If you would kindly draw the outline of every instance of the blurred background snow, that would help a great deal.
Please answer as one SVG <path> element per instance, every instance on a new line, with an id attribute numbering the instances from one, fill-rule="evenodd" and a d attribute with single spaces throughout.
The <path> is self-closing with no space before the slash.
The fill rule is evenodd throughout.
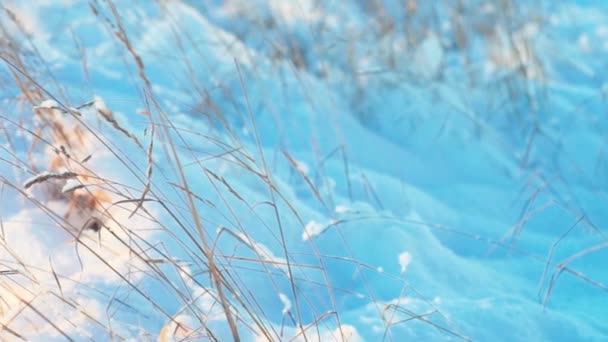
<path id="1" fill-rule="evenodd" d="M 412 0 L 328 1 L 302 0 L 226 1 L 2 1 L 0 14 L 1 140 L 0 339 L 13 340 L 232 340 L 232 336 L 200 246 L 183 182 L 185 178 L 220 270 L 228 280 L 225 284 L 242 340 L 373 341 L 386 340 L 563 341 L 600 341 L 608 339 L 607 211 L 606 56 L 608 49 L 608 8 L 603 1 L 418 1 Z M 70 207 L 36 187 L 24 191 L 22 182 L 46 168 L 54 150 L 29 148 L 44 127 L 14 81 L 24 67 L 44 93 L 74 107 L 99 98 L 110 109 L 115 125 L 99 118 L 97 105 L 83 107 L 80 117 L 54 110 L 64 126 L 88 128 L 79 150 L 92 153 L 86 167 L 102 179 L 115 195 L 109 202 L 112 217 L 99 232 L 84 231 L 82 244 L 58 225 Z M 141 194 L 153 200 L 132 216 Z M 78 231 L 88 217 L 69 221 Z"/>

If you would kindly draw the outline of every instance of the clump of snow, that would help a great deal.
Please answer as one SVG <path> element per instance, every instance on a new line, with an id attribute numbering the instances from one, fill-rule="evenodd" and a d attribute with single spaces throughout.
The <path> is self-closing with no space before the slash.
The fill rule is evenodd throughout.
<path id="1" fill-rule="evenodd" d="M 68 179 L 60 192 L 65 193 L 71 192 L 77 189 L 84 187 L 84 184 L 83 184 L 79 181 L 76 179 Z"/>
<path id="2" fill-rule="evenodd" d="M 282 315 L 287 315 L 291 310 L 292 306 L 291 302 L 288 297 L 284 294 L 283 293 L 279 293 L 279 298 L 281 301 L 283 305 Z"/>
<path id="3" fill-rule="evenodd" d="M 306 225 L 302 234 L 302 240 L 307 241 L 310 239 L 322 234 L 326 231 L 331 227 L 340 223 L 344 221 L 340 220 L 331 219 L 324 223 L 320 223 L 314 220 L 309 221 Z"/>
<path id="4" fill-rule="evenodd" d="M 344 205 L 337 205 L 334 210 L 336 214 L 345 214 L 351 211 L 352 210 L 348 207 Z"/>
<path id="5" fill-rule="evenodd" d="M 401 268 L 401 272 L 402 274 L 405 273 L 412 259 L 412 257 L 410 253 L 408 252 L 404 252 L 400 254 L 399 254 L 398 258 L 399 264 Z"/>
<path id="6" fill-rule="evenodd" d="M 109 110 L 104 101 L 101 97 L 97 96 L 94 96 L 94 100 L 93 104 L 94 108 L 98 111 L 103 112 L 109 111 Z"/>
<path id="7" fill-rule="evenodd" d="M 35 109 L 55 109 L 60 107 L 58 103 L 54 100 L 50 99 L 48 99 L 43 101 L 37 106 L 32 107 Z"/>
<path id="8" fill-rule="evenodd" d="M 308 175 L 309 171 L 309 167 L 308 166 L 305 162 L 297 160 L 294 160 L 296 167 L 298 171 L 305 175 Z"/>
<path id="9" fill-rule="evenodd" d="M 319 235 L 325 231 L 328 228 L 327 225 L 324 225 L 313 220 L 310 220 L 306 225 L 304 229 L 304 231 L 302 235 L 302 239 L 303 241 L 307 241 L 312 238 Z"/>

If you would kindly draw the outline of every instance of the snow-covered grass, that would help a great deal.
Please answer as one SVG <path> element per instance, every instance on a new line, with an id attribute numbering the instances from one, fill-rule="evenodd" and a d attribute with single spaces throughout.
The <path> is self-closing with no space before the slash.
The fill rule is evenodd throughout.
<path id="1" fill-rule="evenodd" d="M 602 57 L 608 48 L 607 8 L 599 1 L 583 5 L 520 1 L 326 1 L 298 0 L 42 1 L 30 3 L 9 0 L 0 4 L 0 247 L 0 340 L 123 340 L 362 341 L 395 340 L 555 341 L 600 340 L 608 334 L 608 275 L 603 267 L 608 245 L 604 231 L 607 177 L 604 65 Z"/>

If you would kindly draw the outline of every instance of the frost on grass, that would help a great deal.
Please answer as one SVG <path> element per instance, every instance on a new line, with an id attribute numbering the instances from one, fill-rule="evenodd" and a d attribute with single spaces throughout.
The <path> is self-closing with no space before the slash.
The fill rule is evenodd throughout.
<path id="1" fill-rule="evenodd" d="M 38 106 L 34 106 L 33 108 L 34 110 L 43 109 L 56 109 L 60 108 L 60 105 L 54 100 L 47 99 L 47 100 L 42 101 Z"/>
<path id="2" fill-rule="evenodd" d="M 55 173 L 51 172 L 43 172 L 30 178 L 24 182 L 23 187 L 27 189 L 36 184 L 44 182 L 53 179 L 68 179 L 77 177 L 77 174 L 72 172 Z"/>
<path id="3" fill-rule="evenodd" d="M 323 233 L 328 227 L 328 226 L 320 223 L 313 220 L 312 220 L 308 222 L 308 223 L 305 227 L 302 235 L 302 239 L 303 241 L 307 241 Z"/>
<path id="4" fill-rule="evenodd" d="M 307 241 L 326 232 L 329 228 L 340 223 L 341 221 L 332 219 L 324 223 L 320 223 L 314 220 L 309 221 L 306 225 L 302 234 L 302 240 Z"/>
<path id="5" fill-rule="evenodd" d="M 68 193 L 73 191 L 84 187 L 85 185 L 80 182 L 77 179 L 71 178 L 67 180 L 65 184 L 61 190 L 62 193 Z"/>
<path id="6" fill-rule="evenodd" d="M 350 205 L 336 205 L 334 208 L 332 218 L 323 223 L 312 220 L 306 225 L 302 234 L 302 240 L 306 241 L 322 234 L 334 226 L 353 221 L 375 217 L 378 215 L 376 210 L 370 205 L 363 202 L 355 202 Z"/>
<path id="7" fill-rule="evenodd" d="M 294 160 L 296 169 L 301 173 L 305 175 L 308 175 L 309 173 L 309 169 L 308 165 L 304 162 L 299 160 Z"/>
<path id="8" fill-rule="evenodd" d="M 87 104 L 82 105 L 76 108 L 74 107 L 69 107 L 67 110 L 62 107 L 56 100 L 48 99 L 43 101 L 38 105 L 33 107 L 34 111 L 47 109 L 48 110 L 57 110 L 63 113 L 71 113 L 80 116 L 82 115 L 78 108 L 81 108 L 87 106 Z"/>
<path id="9" fill-rule="evenodd" d="M 113 112 L 107 107 L 103 99 L 98 96 L 94 97 L 93 105 L 94 109 L 109 123 L 118 131 L 125 135 L 127 137 L 131 139 L 135 142 L 137 146 L 142 147 L 142 146 L 138 139 L 127 130 L 120 125 L 116 119 Z"/>

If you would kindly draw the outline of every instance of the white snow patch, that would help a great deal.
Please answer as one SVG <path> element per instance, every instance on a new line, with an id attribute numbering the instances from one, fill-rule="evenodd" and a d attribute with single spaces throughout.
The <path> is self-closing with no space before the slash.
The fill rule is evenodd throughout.
<path id="1" fill-rule="evenodd" d="M 76 179 L 68 179 L 60 192 L 65 193 L 71 192 L 77 189 L 84 187 L 84 186 L 81 182 Z"/>
<path id="2" fill-rule="evenodd" d="M 327 226 L 317 222 L 313 220 L 311 220 L 305 227 L 302 235 L 302 239 L 303 241 L 307 241 L 312 238 L 319 235 L 324 232 L 327 228 Z"/>
<path id="3" fill-rule="evenodd" d="M 309 221 L 307 225 L 305 226 L 304 231 L 302 235 L 302 241 L 306 241 L 314 237 L 322 234 L 332 226 L 340 223 L 340 220 L 331 219 L 325 223 L 320 223 L 313 220 Z"/>
<path id="4" fill-rule="evenodd" d="M 335 213 L 338 214 L 345 214 L 351 211 L 352 210 L 348 207 L 343 205 L 337 205 L 335 208 Z"/>
<path id="5" fill-rule="evenodd" d="M 285 294 L 281 293 L 279 293 L 279 298 L 281 301 L 283 305 L 283 307 L 282 314 L 284 315 L 288 314 L 291 310 L 292 305 L 290 300 L 289 299 Z"/>
<path id="6" fill-rule="evenodd" d="M 308 175 L 309 171 L 309 168 L 307 164 L 301 161 L 297 160 L 295 160 L 296 167 L 298 171 L 305 175 Z"/>
<path id="7" fill-rule="evenodd" d="M 108 111 L 108 109 L 104 101 L 101 97 L 97 96 L 94 96 L 94 104 L 93 102 L 94 108 L 98 111 L 103 112 Z"/>
<path id="8" fill-rule="evenodd" d="M 417 74 L 427 80 L 431 80 L 439 74 L 443 60 L 444 52 L 439 38 L 435 33 L 430 33 L 422 43 L 417 48 L 414 54 L 413 61 L 416 67 L 415 69 Z"/>
<path id="9" fill-rule="evenodd" d="M 23 279 L 37 279 L 34 281 L 4 282 L 2 295 L 3 299 L 0 305 L 0 322 L 11 319 L 11 328 L 23 333 L 28 340 L 54 340 L 58 332 L 33 311 L 21 311 L 23 301 L 35 301 L 37 309 L 53 317 L 63 317 L 55 323 L 59 328 L 79 340 L 88 339 L 90 332 L 87 328 L 91 321 L 87 316 L 103 321 L 106 303 L 101 302 L 93 296 L 88 298 L 89 293 L 75 283 L 66 281 L 61 276 L 58 281 L 53 276 L 51 270 L 70 279 L 77 279 L 85 285 L 92 279 L 91 273 L 99 273 L 95 280 L 108 284 L 119 280 L 96 256 L 92 256 L 83 249 L 80 254 L 82 265 L 77 259 L 72 245 L 66 245 L 66 241 L 72 236 L 56 225 L 47 213 L 34 209 L 24 209 L 3 221 L 5 243 L 14 251 L 0 250 L 0 258 L 17 271 L 28 276 Z M 105 243 L 95 252 L 110 264 L 116 266 L 118 272 L 125 274 L 128 262 L 132 257 L 127 249 L 120 250 L 117 243 L 113 246 Z M 51 294 L 57 291 L 57 281 L 61 284 L 62 295 L 75 301 L 76 305 L 72 304 L 68 305 Z M 61 202 L 46 202 L 51 211 L 57 211 Z M 125 257 L 119 260 L 113 253 L 122 253 Z M 17 260 L 27 260 L 27 265 L 21 263 Z"/>
<path id="10" fill-rule="evenodd" d="M 280 18 L 285 24 L 294 25 L 299 23 L 306 24 L 314 23 L 322 18 L 324 14 L 319 8 L 315 1 L 308 0 L 290 1 L 277 0 L 269 2 L 269 6 L 275 18 Z"/>
<path id="11" fill-rule="evenodd" d="M 398 258 L 399 264 L 401 267 L 401 272 L 402 274 L 405 273 L 412 259 L 412 257 L 410 253 L 408 252 L 404 252 L 400 254 L 399 254 Z"/>
<path id="12" fill-rule="evenodd" d="M 51 109 L 58 108 L 60 107 L 58 103 L 54 100 L 48 99 L 43 101 L 37 106 L 32 107 L 35 109 Z"/>

